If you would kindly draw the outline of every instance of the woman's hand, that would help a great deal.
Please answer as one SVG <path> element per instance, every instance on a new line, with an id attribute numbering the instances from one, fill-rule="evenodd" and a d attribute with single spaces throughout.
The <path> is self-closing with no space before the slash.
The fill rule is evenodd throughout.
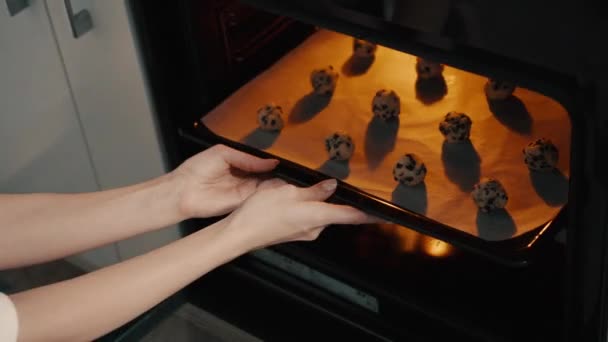
<path id="1" fill-rule="evenodd" d="M 275 244 L 292 241 L 316 239 L 326 226 L 332 224 L 358 224 L 379 222 L 378 219 L 349 206 L 332 204 L 323 202 L 334 193 L 338 182 L 334 179 L 326 180 L 308 188 L 302 188 L 290 185 L 279 179 L 271 179 L 260 184 L 257 191 L 238 208 L 225 219 L 226 223 L 223 234 L 230 240 L 236 241 L 240 251 L 244 253 L 256 249 Z"/>
<path id="2" fill-rule="evenodd" d="M 179 188 L 180 196 L 179 209 L 186 218 L 199 217 L 199 218 L 217 216 L 229 213 L 237 207 L 246 199 L 255 192 L 260 181 L 256 174 L 270 171 L 276 167 L 278 161 L 274 159 L 263 159 L 235 150 L 224 145 L 216 145 L 188 159 L 170 174 Z"/>

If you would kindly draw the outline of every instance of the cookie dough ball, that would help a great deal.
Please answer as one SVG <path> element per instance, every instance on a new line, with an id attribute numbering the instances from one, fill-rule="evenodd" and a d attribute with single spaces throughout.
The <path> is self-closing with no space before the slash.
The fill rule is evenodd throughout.
<path id="1" fill-rule="evenodd" d="M 485 178 L 475 185 L 471 194 L 474 201 L 479 208 L 484 212 L 488 212 L 505 207 L 508 201 L 508 196 L 503 186 L 498 180 L 491 178 Z"/>
<path id="2" fill-rule="evenodd" d="M 453 111 L 446 114 L 443 121 L 439 125 L 439 130 L 444 136 L 447 142 L 453 143 L 456 142 L 463 142 L 468 140 L 470 136 L 470 132 L 472 124 L 472 120 L 464 113 L 463 113 Z"/>
<path id="3" fill-rule="evenodd" d="M 552 170 L 556 167 L 558 160 L 558 156 L 559 156 L 557 147 L 553 144 L 551 140 L 544 138 L 540 138 L 528 144 L 523 150 L 524 161 L 530 170 L 547 172 Z"/>
<path id="4" fill-rule="evenodd" d="M 330 64 L 329 66 L 320 69 L 316 69 L 311 72 L 310 79 L 314 92 L 319 95 L 332 95 L 335 89 L 339 75 Z"/>
<path id="5" fill-rule="evenodd" d="M 259 128 L 263 130 L 270 131 L 278 131 L 283 128 L 284 124 L 282 117 L 283 112 L 281 107 L 273 103 L 269 103 L 257 109 L 257 119 Z"/>
<path id="6" fill-rule="evenodd" d="M 434 62 L 420 58 L 417 58 L 416 69 L 419 79 L 429 79 L 438 77 L 442 74 L 444 67 L 442 64 Z"/>
<path id="7" fill-rule="evenodd" d="M 397 117 L 400 113 L 400 99 L 398 95 L 392 90 L 380 89 L 382 90 L 377 91 L 372 101 L 372 110 L 374 115 L 386 121 L 392 118 Z"/>
<path id="8" fill-rule="evenodd" d="M 393 169 L 394 180 L 399 182 L 404 185 L 409 186 L 414 186 L 424 181 L 427 171 L 426 167 L 423 161 L 416 155 L 411 153 L 406 154 L 398 160 Z"/>
<path id="9" fill-rule="evenodd" d="M 363 58 L 369 58 L 373 57 L 377 48 L 376 44 L 365 40 L 354 38 L 353 41 L 353 53 L 356 57 Z"/>
<path id="10" fill-rule="evenodd" d="M 510 97 L 513 93 L 515 89 L 515 84 L 509 82 L 501 81 L 491 79 L 487 81 L 484 87 L 485 92 L 488 99 L 493 100 L 504 100 Z"/>
<path id="11" fill-rule="evenodd" d="M 326 150 L 331 160 L 346 160 L 350 159 L 354 151 L 354 144 L 351 137 L 347 134 L 342 132 L 337 132 L 330 136 L 325 139 L 325 144 Z"/>

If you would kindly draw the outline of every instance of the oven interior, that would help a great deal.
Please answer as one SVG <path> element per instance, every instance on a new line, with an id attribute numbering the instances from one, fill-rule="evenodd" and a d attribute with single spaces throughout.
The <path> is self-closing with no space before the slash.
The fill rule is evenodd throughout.
<path id="1" fill-rule="evenodd" d="M 349 321 L 362 322 L 377 335 L 397 340 L 408 335 L 465 336 L 471 340 L 526 341 L 559 340 L 564 319 L 566 250 L 564 244 L 554 238 L 566 229 L 571 165 L 570 150 L 574 137 L 577 109 L 561 74 L 524 63 L 508 62 L 479 50 L 475 58 L 453 46 L 445 52 L 446 41 L 430 34 L 412 35 L 409 28 L 386 37 L 366 30 L 294 18 L 262 8 L 265 2 L 207 1 L 198 3 L 182 2 L 183 28 L 164 39 L 183 39 L 182 74 L 190 77 L 175 85 L 183 96 L 182 108 L 173 104 L 172 111 L 183 110 L 184 114 L 162 124 L 180 135 L 173 140 L 167 138 L 174 164 L 213 144 L 222 143 L 259 156 L 280 158 L 281 163 L 275 175 L 302 186 L 330 177 L 339 178 L 341 187 L 332 201 L 353 205 L 396 223 L 388 224 L 328 228 L 314 243 L 290 243 L 251 253 L 234 262 L 238 267 L 253 269 L 304 297 L 333 308 Z M 505 210 L 487 214 L 476 209 L 469 192 L 483 177 L 495 177 L 504 184 L 510 198 Z M 523 161 L 522 148 L 539 138 L 550 138 L 560 151 L 555 171 L 544 173 L 529 171 Z M 416 153 L 429 168 L 424 182 L 410 188 L 393 180 L 393 167 L 405 153 Z M 470 142 L 447 144 L 437 126 L 449 111 L 465 112 L 473 120 Z M 329 159 L 324 140 L 336 132 L 348 132 L 356 149 L 347 163 Z M 398 118 L 386 121 L 374 116 L 372 99 L 382 89 L 396 91 L 400 101 Z M 339 77 L 330 95 L 315 95 L 310 78 L 312 70 L 330 66 Z M 283 126 L 279 131 L 261 130 L 257 112 L 268 104 L 281 106 Z M 517 83 L 516 91 L 505 100 L 488 100 L 484 88 L 490 78 Z M 222 303 L 200 290 L 213 283 L 198 281 L 190 290 L 192 298 L 229 316 Z M 428 80 L 420 79 L 416 66 L 418 57 L 444 64 L 442 75 Z M 374 55 L 362 58 L 355 56 L 355 38 L 378 43 Z M 276 331 L 287 333 L 294 323 L 278 314 Z M 199 229 L 210 221 L 196 220 L 189 222 L 186 233 Z M 361 10 L 360 1 L 337 1 L 343 8 Z M 420 23 L 419 31 L 432 30 L 432 19 Z M 421 45 L 407 45 L 408 40 L 425 42 Z M 302 340 L 316 336 L 302 332 Z M 383 6 L 375 15 L 387 15 Z M 416 328 L 416 318 L 425 321 Z M 251 321 L 242 323 L 255 330 Z M 431 325 L 435 332 L 413 330 L 425 330 Z M 465 35 L 455 30 L 451 35 Z"/>
<path id="2" fill-rule="evenodd" d="M 207 144 L 222 143 L 260 156 L 278 158 L 282 161 L 275 175 L 305 186 L 330 176 L 341 180 L 340 189 L 333 200 L 353 205 L 397 224 L 476 252 L 505 264 L 518 265 L 526 264 L 536 243 L 555 232 L 552 224 L 567 205 L 570 170 L 571 118 L 574 110 L 567 98 L 555 97 L 542 86 L 534 88 L 510 75 L 497 80 L 494 73 L 482 75 L 450 65 L 451 58 L 431 59 L 380 44 L 366 36 L 352 36 L 262 11 L 235 1 L 219 11 L 222 39 L 219 46 L 213 46 L 205 19 L 199 19 L 194 43 L 204 50 L 199 60 L 211 98 L 197 118 L 182 130 L 183 135 L 196 143 Z M 507 192 L 501 197 L 508 200 L 505 208 L 486 213 L 470 198 L 475 185 L 488 179 L 497 179 Z M 549 139 L 557 150 L 557 164 L 548 172 L 531 171 L 524 162 L 524 150 L 540 139 Z M 472 121 L 469 139 L 451 143 L 445 135 L 460 128 L 446 123 L 448 113 L 464 113 Z M 512 95 L 496 99 L 491 94 L 508 82 L 517 85 Z M 425 60 L 437 63 L 441 69 L 434 77 L 424 77 Z M 419 176 L 423 171 L 426 176 L 418 185 L 403 185 Z M 208 53 L 222 47 L 220 52 Z"/>

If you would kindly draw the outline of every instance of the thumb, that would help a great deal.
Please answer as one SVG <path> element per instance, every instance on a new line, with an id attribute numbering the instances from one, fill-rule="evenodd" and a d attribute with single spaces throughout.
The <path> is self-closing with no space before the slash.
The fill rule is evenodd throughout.
<path id="1" fill-rule="evenodd" d="M 301 200 L 306 201 L 324 201 L 332 195 L 335 191 L 337 187 L 337 179 L 329 179 L 318 183 L 310 187 L 306 188 L 299 188 L 297 197 Z"/>
<path id="2" fill-rule="evenodd" d="M 333 224 L 353 225 L 373 223 L 378 223 L 378 219 L 350 206 L 318 202 L 310 202 L 302 207 L 300 215 L 306 218 L 306 223 L 311 226 L 316 227 L 325 226 Z"/>
<path id="3" fill-rule="evenodd" d="M 231 166 L 244 171 L 249 172 L 266 172 L 271 170 L 275 168 L 278 164 L 278 160 L 274 159 L 264 159 L 230 148 L 226 148 L 221 151 L 221 155 L 225 162 Z"/>

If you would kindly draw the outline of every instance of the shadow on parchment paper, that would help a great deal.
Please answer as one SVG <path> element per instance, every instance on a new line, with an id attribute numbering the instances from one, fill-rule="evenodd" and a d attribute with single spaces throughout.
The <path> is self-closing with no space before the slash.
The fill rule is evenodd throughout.
<path id="1" fill-rule="evenodd" d="M 543 200 L 546 204 L 552 207 L 558 207 L 567 204 L 569 187 L 569 180 L 560 170 L 556 169 L 550 172 L 544 172 L 530 171 L 530 178 L 534 188 L 537 193 Z"/>
<path id="2" fill-rule="evenodd" d="M 349 165 L 347 161 L 327 160 L 316 170 L 326 175 L 339 179 L 344 179 L 348 177 L 350 173 L 350 169 Z"/>
<path id="3" fill-rule="evenodd" d="M 424 79 L 418 78 L 415 84 L 416 94 L 416 98 L 424 104 L 429 105 L 442 99 L 447 93 L 447 86 L 444 78 L 442 76 L 429 79 Z"/>
<path id="4" fill-rule="evenodd" d="M 274 143 L 278 137 L 280 133 L 279 131 L 267 131 L 257 128 L 243 138 L 242 137 L 241 142 L 249 146 L 264 150 L 270 148 Z"/>
<path id="5" fill-rule="evenodd" d="M 444 171 L 448 179 L 459 186 L 461 190 L 467 192 L 471 191 L 474 185 L 480 181 L 480 165 L 481 161 L 480 157 L 472 143 L 469 141 L 458 143 L 449 143 L 444 140 L 442 147 L 442 159 L 444 166 Z"/>
<path id="6" fill-rule="evenodd" d="M 483 239 L 493 241 L 497 241 L 509 239 L 515 234 L 516 230 L 515 222 L 510 214 L 504 209 L 499 209 L 489 213 L 485 213 L 478 209 L 476 222 L 477 224 L 478 236 Z"/>
<path id="7" fill-rule="evenodd" d="M 396 139 L 400 124 L 399 118 L 393 118 L 386 122 L 375 115 L 367 126 L 365 141 L 365 154 L 368 164 L 368 168 L 371 170 L 376 169 L 389 152 L 393 151 L 396 141 Z"/>
<path id="8" fill-rule="evenodd" d="M 291 111 L 289 117 L 289 122 L 294 123 L 302 123 L 306 122 L 310 120 L 326 107 L 329 103 L 331 99 L 332 95 L 318 95 L 313 92 L 311 92 L 298 100 Z"/>
<path id="9" fill-rule="evenodd" d="M 494 115 L 503 125 L 520 134 L 525 135 L 530 135 L 532 128 L 532 118 L 525 105 L 520 99 L 513 95 L 504 100 L 488 100 L 489 109 Z"/>
<path id="10" fill-rule="evenodd" d="M 366 73 L 375 60 L 375 56 L 365 57 L 359 57 L 352 54 L 347 61 L 343 64 L 342 68 L 342 72 L 345 76 L 350 77 L 362 75 Z"/>
<path id="11" fill-rule="evenodd" d="M 392 194 L 392 202 L 402 207 L 423 215 L 426 215 L 428 205 L 427 196 L 427 191 L 426 186 L 424 182 L 419 184 L 411 187 L 399 184 L 395 189 Z"/>

